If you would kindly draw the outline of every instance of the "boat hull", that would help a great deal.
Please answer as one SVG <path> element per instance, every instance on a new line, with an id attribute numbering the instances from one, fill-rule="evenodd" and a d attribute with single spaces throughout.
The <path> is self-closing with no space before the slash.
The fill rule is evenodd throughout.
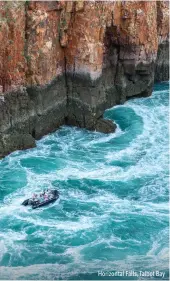
<path id="1" fill-rule="evenodd" d="M 30 205 L 29 206 L 31 205 L 33 209 L 39 208 L 40 207 L 45 206 L 56 201 L 59 197 L 59 194 L 57 190 L 52 190 L 51 193 L 53 196 L 51 199 L 43 201 L 44 202 L 33 202 L 32 199 L 27 199 L 23 201 L 22 205 L 26 206 Z"/>
<path id="2" fill-rule="evenodd" d="M 40 207 L 45 206 L 56 201 L 57 200 L 59 196 L 55 198 L 53 198 L 51 199 L 38 204 L 34 204 L 36 205 L 32 204 L 32 208 L 35 209 Z"/>

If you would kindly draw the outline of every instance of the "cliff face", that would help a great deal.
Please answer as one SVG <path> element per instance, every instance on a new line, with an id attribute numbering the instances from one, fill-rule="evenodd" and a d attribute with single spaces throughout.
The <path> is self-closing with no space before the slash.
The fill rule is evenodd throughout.
<path id="1" fill-rule="evenodd" d="M 147 96 L 151 94 L 154 79 L 160 81 L 169 79 L 168 54 L 168 38 L 169 30 L 168 1 L 121 1 L 106 2 L 102 1 L 82 1 L 14 2 L 1 2 L 0 3 L 0 38 L 2 43 L 0 47 L 0 157 L 14 150 L 34 146 L 35 140 L 47 133 L 53 131 L 62 124 L 70 124 L 91 129 L 96 129 L 106 132 L 114 131 L 115 127 L 111 122 L 102 120 L 103 111 L 107 108 L 122 103 L 128 98 L 135 96 Z"/>
<path id="2" fill-rule="evenodd" d="M 158 49 L 156 62 L 155 73 L 155 81 L 164 81 L 169 80 L 169 37 L 168 39 L 169 33 L 169 11 L 168 6 L 169 2 L 167 1 L 163 2 L 158 0 L 157 5 L 157 22 L 158 42 Z"/>

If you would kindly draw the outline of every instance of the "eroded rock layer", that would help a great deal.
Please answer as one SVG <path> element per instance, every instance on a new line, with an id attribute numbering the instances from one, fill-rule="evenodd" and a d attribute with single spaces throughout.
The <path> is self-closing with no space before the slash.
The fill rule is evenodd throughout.
<path id="1" fill-rule="evenodd" d="M 10 2 L 0 1 L 0 37 L 1 41 L 0 50 L 0 156 L 4 156 L 14 150 L 35 146 L 35 140 L 56 129 L 62 124 L 68 124 L 83 127 L 92 130 L 96 129 L 105 133 L 114 131 L 116 126 L 111 121 L 103 121 L 102 117 L 105 109 L 124 102 L 133 96 L 147 96 L 151 94 L 154 80 L 161 81 L 169 79 L 168 52 L 169 18 L 168 1 L 51 1 L 30 1 L 22 2 L 16 1 Z"/>

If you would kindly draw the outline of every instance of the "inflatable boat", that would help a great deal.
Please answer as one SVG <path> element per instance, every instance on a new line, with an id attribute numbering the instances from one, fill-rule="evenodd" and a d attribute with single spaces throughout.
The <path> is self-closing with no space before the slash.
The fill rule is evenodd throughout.
<path id="1" fill-rule="evenodd" d="M 49 198 L 45 199 L 42 200 L 44 201 L 41 201 L 37 198 L 36 200 L 32 198 L 27 199 L 23 201 L 22 205 L 26 206 L 31 205 L 33 209 L 34 209 L 47 205 L 56 201 L 59 197 L 59 192 L 56 190 L 52 190 L 48 191 L 48 193 L 46 193 Z"/>

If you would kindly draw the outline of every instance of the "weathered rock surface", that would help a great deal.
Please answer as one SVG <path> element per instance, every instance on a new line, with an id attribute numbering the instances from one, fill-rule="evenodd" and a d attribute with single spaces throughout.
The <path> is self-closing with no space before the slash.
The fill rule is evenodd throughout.
<path id="1" fill-rule="evenodd" d="M 169 33 L 167 32 L 169 29 L 169 16 L 168 1 L 158 1 L 157 4 L 157 22 L 158 40 L 158 44 L 159 42 L 157 57 L 155 65 L 156 65 L 155 70 L 155 81 L 167 81 L 169 78 Z"/>
<path id="2" fill-rule="evenodd" d="M 95 128 L 94 129 L 99 132 L 106 133 L 111 133 L 115 132 L 117 126 L 110 120 L 106 120 L 101 118 L 98 120 L 97 121 L 95 125 Z"/>
<path id="3" fill-rule="evenodd" d="M 9 134 L 0 134 L 0 158 L 4 156 L 5 155 L 7 155 L 12 152 L 16 150 L 23 149 L 31 148 L 35 147 L 35 140 L 30 134 L 26 134 L 14 133 L 13 132 Z"/>
<path id="4" fill-rule="evenodd" d="M 160 81 L 169 79 L 168 51 L 169 19 L 168 1 L 57 1 L 30 1 L 22 2 L 16 1 L 10 2 L 0 1 L 0 37 L 1 41 L 0 50 L 0 157 L 15 150 L 35 146 L 35 140 L 64 124 L 69 124 L 109 133 L 115 131 L 115 124 L 102 119 L 103 114 L 105 109 L 124 102 L 133 96 L 147 96 L 151 94 L 154 81 Z"/>

